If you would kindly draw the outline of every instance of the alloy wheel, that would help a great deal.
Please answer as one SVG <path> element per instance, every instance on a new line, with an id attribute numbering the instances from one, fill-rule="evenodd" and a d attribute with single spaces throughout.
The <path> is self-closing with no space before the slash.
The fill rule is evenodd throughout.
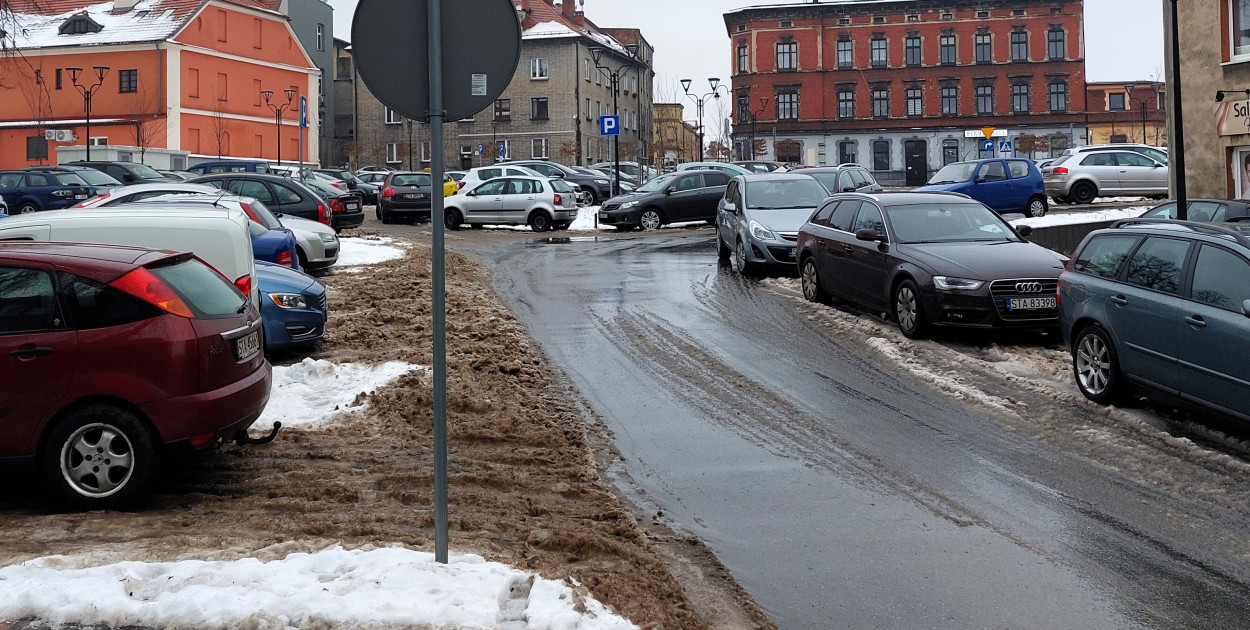
<path id="1" fill-rule="evenodd" d="M 1035 198 L 1030 201 L 1028 209 L 1030 217 L 1041 217 L 1045 215 L 1046 211 L 1045 202 L 1039 198 Z"/>
<path id="2" fill-rule="evenodd" d="M 1077 376 L 1083 388 L 1093 395 L 1100 395 L 1106 390 L 1111 378 L 1111 363 L 1108 348 L 1096 334 L 1086 334 L 1080 340 L 1075 358 Z"/>
<path id="3" fill-rule="evenodd" d="M 818 276 L 815 263 L 809 259 L 803 265 L 801 280 L 804 297 L 809 301 L 817 301 L 819 294 Z"/>
<path id="4" fill-rule="evenodd" d="M 748 262 L 747 262 L 745 245 L 743 241 L 739 240 L 738 239 L 734 252 L 733 260 L 735 268 L 740 274 L 745 274 Z"/>
<path id="5" fill-rule="evenodd" d="M 641 226 L 646 230 L 655 230 L 659 228 L 661 224 L 661 219 L 657 211 L 648 209 L 643 211 L 640 218 Z"/>
<path id="6" fill-rule="evenodd" d="M 105 423 L 91 423 L 77 430 L 63 444 L 61 456 L 61 472 L 68 484 L 79 494 L 90 497 L 103 497 L 113 494 L 128 482 L 134 471 L 134 450 L 130 440 L 122 430 Z"/>

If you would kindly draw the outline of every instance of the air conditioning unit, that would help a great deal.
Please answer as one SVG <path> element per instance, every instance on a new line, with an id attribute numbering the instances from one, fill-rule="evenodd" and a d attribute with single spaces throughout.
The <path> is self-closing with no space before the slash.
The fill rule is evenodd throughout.
<path id="1" fill-rule="evenodd" d="M 72 130 L 64 129 L 55 131 L 55 141 L 60 142 L 71 142 L 76 139 Z"/>
<path id="2" fill-rule="evenodd" d="M 47 129 L 45 132 L 45 140 L 54 140 L 56 137 L 57 130 Z"/>

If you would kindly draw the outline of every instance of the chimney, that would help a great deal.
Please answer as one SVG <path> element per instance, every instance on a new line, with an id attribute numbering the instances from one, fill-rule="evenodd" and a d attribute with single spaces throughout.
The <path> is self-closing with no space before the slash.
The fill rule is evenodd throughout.
<path id="1" fill-rule="evenodd" d="M 575 0 L 564 0 L 561 4 L 561 11 L 563 15 L 571 20 L 574 18 L 577 12 L 575 2 Z"/>
<path id="2" fill-rule="evenodd" d="M 113 0 L 113 12 L 124 13 L 133 9 L 137 5 L 140 0 Z"/>

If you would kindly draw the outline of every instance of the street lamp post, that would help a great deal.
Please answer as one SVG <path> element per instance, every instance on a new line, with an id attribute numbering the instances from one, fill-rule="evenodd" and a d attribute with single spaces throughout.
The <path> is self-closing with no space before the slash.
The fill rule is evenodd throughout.
<path id="1" fill-rule="evenodd" d="M 413 154 L 412 147 L 413 141 L 412 137 L 413 123 L 413 119 L 408 119 L 407 124 L 408 140 L 407 138 L 408 158 L 408 170 L 413 171 Z"/>
<path id="2" fill-rule="evenodd" d="M 1179 42 L 1179 31 L 1177 9 L 1177 0 L 1171 0 L 1170 25 L 1172 81 L 1168 88 L 1172 98 L 1173 130 L 1169 142 L 1171 149 L 1169 153 L 1169 161 L 1175 181 L 1177 209 L 1177 220 L 1187 220 L 1187 197 L 1184 157 L 1183 116 L 1182 110 L 1181 77 Z"/>
<path id="3" fill-rule="evenodd" d="M 89 86 L 81 84 L 77 80 L 83 68 L 73 67 L 65 69 L 70 73 L 71 82 L 84 97 L 84 102 L 86 125 L 86 141 L 85 146 L 86 160 L 90 161 L 90 152 L 91 142 L 90 129 L 92 96 L 102 85 L 104 77 L 110 67 L 97 65 L 92 67 L 97 77 L 97 81 Z"/>
<path id="4" fill-rule="evenodd" d="M 613 115 L 619 117 L 618 99 L 620 74 L 626 68 L 634 65 L 638 48 L 638 44 L 630 44 L 625 47 L 630 56 L 626 62 L 614 69 L 601 64 L 605 49 L 598 47 L 591 47 L 589 51 L 597 69 L 609 79 L 613 100 Z M 613 137 L 614 163 L 614 176 L 613 195 L 620 195 L 620 157 L 619 144 L 620 138 L 618 125 L 618 134 Z"/>
<path id="5" fill-rule="evenodd" d="M 281 128 L 283 113 L 292 105 L 292 101 L 297 91 L 291 87 L 283 91 L 287 99 L 285 104 L 277 104 L 271 103 L 271 99 L 274 93 L 272 90 L 263 90 L 261 93 L 267 106 L 275 113 L 275 118 L 277 141 L 277 165 L 281 167 Z"/>
<path id="6" fill-rule="evenodd" d="M 680 82 L 687 97 L 694 99 L 697 103 L 698 123 L 697 135 L 699 140 L 698 154 L 700 162 L 704 160 L 704 105 L 707 99 L 711 97 L 716 99 L 720 99 L 720 89 L 724 88 L 727 94 L 729 90 L 728 86 L 721 85 L 719 78 L 712 77 L 708 79 L 711 91 L 701 96 L 690 93 L 690 87 L 693 81 L 689 79 L 681 79 Z"/>
<path id="7" fill-rule="evenodd" d="M 756 128 L 758 116 L 763 113 L 766 109 L 769 101 L 769 97 L 760 97 L 760 109 L 750 113 L 752 126 L 750 139 L 751 143 L 750 152 L 751 160 L 757 159 L 756 152 Z"/>

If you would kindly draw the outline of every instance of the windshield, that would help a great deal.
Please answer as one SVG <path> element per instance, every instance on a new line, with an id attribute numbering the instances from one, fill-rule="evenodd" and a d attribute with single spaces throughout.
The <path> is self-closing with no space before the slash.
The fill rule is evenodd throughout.
<path id="1" fill-rule="evenodd" d="M 1157 149 L 1149 148 L 1140 148 L 1138 151 L 1165 165 L 1168 164 L 1168 154 L 1165 152 Z"/>
<path id="2" fill-rule="evenodd" d="M 80 171 L 74 171 L 75 174 L 87 183 L 96 186 L 118 186 L 121 184 L 116 179 L 100 171 L 93 169 L 84 169 Z"/>
<path id="3" fill-rule="evenodd" d="M 978 164 L 977 162 L 962 162 L 949 164 L 938 171 L 927 183 L 931 185 L 951 183 L 962 183 L 968 181 L 975 170 Z"/>
<path id="4" fill-rule="evenodd" d="M 131 164 L 130 166 L 136 176 L 142 179 L 164 179 L 166 178 L 153 169 L 143 164 Z"/>
<path id="5" fill-rule="evenodd" d="M 1015 241 L 1017 237 L 1006 223 L 998 215 L 981 204 L 965 203 L 932 203 L 887 207 L 886 211 L 895 235 L 900 243 L 940 243 L 944 242 Z"/>
<path id="6" fill-rule="evenodd" d="M 51 174 L 53 178 L 59 185 L 66 186 L 84 186 L 88 184 L 76 173 L 54 173 Z"/>
<path id="7" fill-rule="evenodd" d="M 809 176 L 814 178 L 822 184 L 829 191 L 835 191 L 836 181 L 839 174 L 835 172 L 822 172 L 818 173 L 807 173 Z"/>
<path id="8" fill-rule="evenodd" d="M 806 208 L 813 208 L 821 203 L 828 195 L 823 186 L 814 179 L 805 177 L 801 179 L 789 179 L 765 181 L 753 181 L 746 184 L 746 208 L 760 210 Z"/>
<path id="9" fill-rule="evenodd" d="M 678 176 L 675 174 L 666 174 L 651 180 L 635 190 L 638 192 L 644 192 L 648 193 L 661 191 L 670 182 Z"/>

